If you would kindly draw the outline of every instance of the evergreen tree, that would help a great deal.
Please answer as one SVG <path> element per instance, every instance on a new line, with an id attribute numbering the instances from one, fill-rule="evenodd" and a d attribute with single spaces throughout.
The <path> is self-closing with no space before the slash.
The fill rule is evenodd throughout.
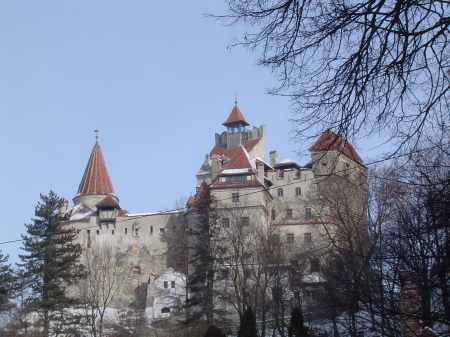
<path id="1" fill-rule="evenodd" d="M 11 269 L 10 268 L 10 264 L 7 263 L 9 256 L 7 255 L 3 255 L 0 250 L 0 309 L 4 304 L 8 302 L 9 296 L 11 291 L 12 273 Z"/>
<path id="2" fill-rule="evenodd" d="M 36 311 L 42 315 L 42 324 L 44 336 L 49 336 L 50 321 L 62 316 L 60 310 L 76 303 L 74 299 L 69 297 L 66 291 L 66 287 L 74 282 L 81 274 L 76 266 L 81 253 L 81 246 L 72 242 L 76 237 L 75 229 L 68 227 L 63 222 L 68 219 L 58 211 L 62 200 L 52 190 L 48 195 L 41 195 L 41 200 L 36 207 L 35 212 L 36 217 L 31 224 L 26 225 L 28 235 L 23 235 L 25 255 L 18 255 L 23 262 L 18 265 L 22 270 L 24 276 L 28 281 L 27 286 L 31 292 L 28 302 L 30 309 Z"/>
<path id="3" fill-rule="evenodd" d="M 258 337 L 258 332 L 256 324 L 256 318 L 250 306 L 247 306 L 247 308 L 243 315 L 241 319 L 241 323 L 239 328 L 237 337 Z"/>
<path id="4" fill-rule="evenodd" d="M 215 265 L 214 243 L 212 239 L 219 219 L 215 208 L 215 201 L 210 192 L 209 186 L 203 183 L 198 193 L 195 205 L 191 208 L 190 213 L 191 219 L 189 227 L 189 249 L 190 253 L 189 266 L 190 275 L 187 284 L 188 291 L 190 295 L 186 302 L 186 308 L 192 308 L 186 322 L 189 323 L 205 319 L 208 326 L 214 324 L 214 287 Z"/>
<path id="5" fill-rule="evenodd" d="M 288 329 L 288 333 L 289 337 L 308 337 L 310 336 L 309 332 L 309 328 L 304 325 L 304 321 L 302 313 L 300 309 L 298 308 L 294 308 L 292 312 L 290 322 L 290 326 Z"/>
<path id="6" fill-rule="evenodd" d="M 226 335 L 220 330 L 221 329 L 215 326 L 216 325 L 211 325 L 206 332 L 204 336 L 205 337 L 226 337 Z"/>

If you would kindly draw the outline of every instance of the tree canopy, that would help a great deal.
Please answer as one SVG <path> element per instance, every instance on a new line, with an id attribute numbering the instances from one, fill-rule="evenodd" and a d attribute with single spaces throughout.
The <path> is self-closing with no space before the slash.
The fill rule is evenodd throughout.
<path id="1" fill-rule="evenodd" d="M 329 127 L 349 140 L 359 136 L 384 135 L 396 146 L 395 150 L 411 150 L 429 136 L 448 134 L 449 125 L 448 106 L 450 83 L 449 60 L 450 44 L 449 40 L 450 10 L 449 1 L 414 1 L 372 0 L 358 1 L 348 0 L 323 2 L 319 0 L 228 0 L 228 14 L 220 17 L 228 24 L 245 24 L 252 28 L 235 42 L 261 54 L 257 64 L 270 68 L 277 76 L 279 85 L 269 90 L 270 93 L 291 96 L 296 112 L 294 119 L 299 140 L 316 136 L 309 133 L 311 129 L 321 132 Z"/>
<path id="2" fill-rule="evenodd" d="M 32 224 L 26 224 L 28 235 L 22 235 L 26 254 L 19 256 L 22 261 L 18 266 L 22 269 L 23 274 L 31 293 L 28 301 L 31 309 L 42 314 L 44 335 L 48 336 L 51 315 L 76 301 L 68 296 L 66 290 L 67 285 L 73 283 L 81 274 L 77 268 L 77 264 L 81 253 L 81 247 L 73 242 L 76 236 L 76 230 L 65 225 L 66 215 L 58 213 L 62 199 L 51 191 L 48 195 L 41 195 L 41 200 L 35 208 L 35 217 Z"/>

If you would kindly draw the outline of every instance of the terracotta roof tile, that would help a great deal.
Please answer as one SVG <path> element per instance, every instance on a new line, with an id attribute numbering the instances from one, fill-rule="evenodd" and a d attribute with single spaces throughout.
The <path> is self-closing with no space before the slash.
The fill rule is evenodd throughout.
<path id="1" fill-rule="evenodd" d="M 87 165 L 81 182 L 79 186 L 78 193 L 80 195 L 92 195 L 113 194 L 114 192 L 112 185 L 106 166 L 102 153 L 101 149 L 98 143 L 96 143 L 93 149 Z"/>
<path id="2" fill-rule="evenodd" d="M 250 160 L 250 158 L 247 151 L 245 150 L 244 146 L 240 145 L 236 150 L 231 158 L 230 162 L 225 166 L 224 170 L 237 169 L 242 169 L 246 168 L 250 169 L 254 168 Z"/>
<path id="3" fill-rule="evenodd" d="M 323 133 L 310 149 L 310 151 L 319 151 L 336 150 L 342 153 L 348 157 L 360 163 L 364 163 L 360 157 L 355 150 L 352 145 L 341 136 L 328 129 Z"/>
<path id="4" fill-rule="evenodd" d="M 108 196 L 104 198 L 98 203 L 95 205 L 98 207 L 116 206 L 119 210 L 120 208 L 120 207 L 116 199 L 114 198 L 110 195 L 108 195 Z"/>
<path id="5" fill-rule="evenodd" d="M 228 118 L 227 119 L 222 125 L 227 126 L 234 123 L 239 122 L 244 125 L 247 126 L 251 125 L 247 122 L 237 106 L 237 103 L 232 110 Z"/>

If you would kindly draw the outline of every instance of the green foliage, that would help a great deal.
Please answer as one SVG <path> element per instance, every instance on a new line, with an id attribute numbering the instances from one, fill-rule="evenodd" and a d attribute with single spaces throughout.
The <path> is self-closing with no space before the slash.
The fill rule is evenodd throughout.
<path id="1" fill-rule="evenodd" d="M 258 332 L 256 324 L 256 318 L 250 306 L 248 306 L 243 315 L 241 319 L 241 323 L 239 328 L 237 337 L 258 337 Z"/>
<path id="2" fill-rule="evenodd" d="M 304 325 L 304 321 L 302 313 L 300 309 L 298 308 L 294 308 L 291 315 L 290 326 L 288 329 L 288 333 L 289 337 L 308 337 L 310 336 L 309 332 L 309 328 Z"/>
<path id="3" fill-rule="evenodd" d="M 220 330 L 221 329 L 215 326 L 216 325 L 211 325 L 206 332 L 204 336 L 205 337 L 226 337 L 226 335 Z"/>
<path id="4" fill-rule="evenodd" d="M 7 255 L 3 255 L 0 250 L 0 308 L 6 303 L 7 303 L 11 292 L 12 272 L 10 268 L 10 264 L 7 263 L 9 256 Z"/>
<path id="5" fill-rule="evenodd" d="M 81 246 L 73 243 L 76 236 L 75 229 L 66 226 L 64 222 L 67 218 L 58 212 L 62 200 L 51 190 L 48 195 L 41 195 L 41 200 L 36 207 L 35 212 L 36 217 L 31 224 L 26 225 L 28 235 L 23 235 L 25 255 L 19 255 L 22 262 L 19 266 L 26 281 L 26 285 L 31 293 L 27 301 L 29 309 L 39 311 L 43 317 L 44 335 L 48 335 L 49 325 L 51 315 L 76 302 L 73 298 L 68 297 L 66 287 L 78 279 L 82 275 L 76 267 L 81 253 Z"/>
<path id="6" fill-rule="evenodd" d="M 195 321 L 200 321 L 205 318 L 208 325 L 214 324 L 214 307 L 213 303 L 214 297 L 213 291 L 215 270 L 215 257 L 211 240 L 215 233 L 213 233 L 219 218 L 215 209 L 216 203 L 208 185 L 202 184 L 197 197 L 195 205 L 191 210 L 191 220 L 189 226 L 189 245 L 190 255 L 189 264 L 194 271 L 190 276 L 187 285 L 190 295 L 186 302 L 186 308 L 193 308 L 186 322 L 189 323 Z"/>

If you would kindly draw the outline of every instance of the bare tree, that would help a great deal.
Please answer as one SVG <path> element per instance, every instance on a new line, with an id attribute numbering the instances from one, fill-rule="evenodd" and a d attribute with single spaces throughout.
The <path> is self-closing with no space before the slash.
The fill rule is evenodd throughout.
<path id="1" fill-rule="evenodd" d="M 280 85 L 272 89 L 268 93 L 291 96 L 296 108 L 295 120 L 297 135 L 300 139 L 311 135 L 311 129 L 321 131 L 330 127 L 350 141 L 358 136 L 385 135 L 400 149 L 408 150 L 430 134 L 442 134 L 449 131 L 448 102 L 450 91 L 449 60 L 450 45 L 449 41 L 450 9 L 448 1 L 392 1 L 376 0 L 354 1 L 348 0 L 323 2 L 319 0 L 228 0 L 228 14 L 219 17 L 227 24 L 245 24 L 251 27 L 235 42 L 261 54 L 257 64 L 270 68 L 277 76 Z"/>
<path id="2" fill-rule="evenodd" d="M 113 304 L 115 296 L 127 278 L 129 272 L 121 265 L 117 250 L 109 243 L 100 244 L 95 242 L 91 247 L 85 250 L 81 262 L 81 268 L 86 275 L 81 279 L 77 285 L 77 292 L 81 303 L 82 313 L 82 318 L 94 337 L 100 337 L 104 336 L 105 316 L 108 307 Z"/>

